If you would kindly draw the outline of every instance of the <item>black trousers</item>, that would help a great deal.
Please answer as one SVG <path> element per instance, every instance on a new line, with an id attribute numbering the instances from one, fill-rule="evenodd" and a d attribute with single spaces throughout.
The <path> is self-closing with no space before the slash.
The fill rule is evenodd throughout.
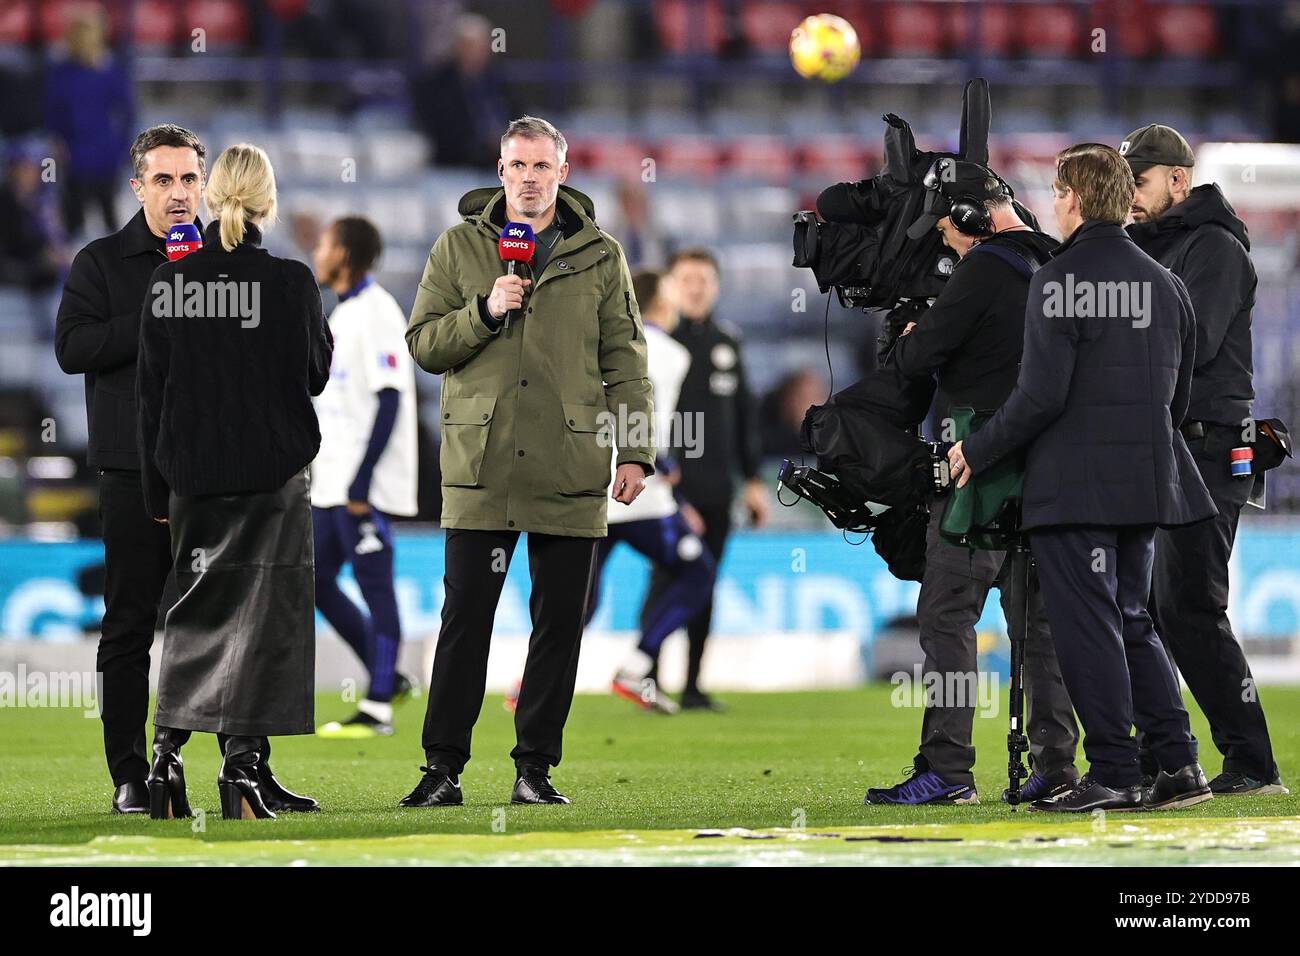
<path id="1" fill-rule="evenodd" d="M 440 632 L 432 670 L 422 742 L 429 766 L 439 762 L 458 775 L 470 758 L 471 731 L 482 709 L 493 620 L 503 584 L 520 532 L 447 529 L 445 541 L 445 593 Z M 511 754 L 518 768 L 558 766 L 562 756 L 562 738 L 574 691 L 584 617 L 592 583 L 598 539 L 529 533 L 528 547 L 531 584 L 530 611 L 533 627 L 515 714 L 517 743 Z"/>
<path id="2" fill-rule="evenodd" d="M 688 692 L 698 691 L 698 682 L 705 648 L 711 629 L 714 604 L 711 593 L 708 601 L 687 624 L 688 644 L 688 663 L 684 689 Z M 700 538 L 714 560 L 715 568 L 720 568 L 726 542 L 731 532 L 731 500 L 705 505 L 694 505 L 705 523 L 705 532 Z M 656 566 L 652 573 L 641 611 L 640 627 L 643 632 L 647 629 L 649 616 L 659 604 L 664 593 L 673 585 L 674 579 L 670 572 Z M 657 679 L 657 655 L 653 677 Z"/>
<path id="3" fill-rule="evenodd" d="M 1008 626 L 1018 633 L 1024 598 L 1022 582 L 1011 579 L 1009 558 L 1003 551 L 974 551 L 945 542 L 939 533 L 944 508 L 935 507 L 927 533 L 926 567 L 918 600 L 917 611 L 925 675 L 945 676 L 942 687 L 956 690 L 951 700 L 946 692 L 927 697 L 919 753 L 929 767 L 950 784 L 974 786 L 975 751 L 972 735 L 978 685 L 978 652 L 975 628 L 991 588 L 997 585 Z M 1061 675 L 1036 573 L 1031 568 L 1028 630 L 1025 638 L 1026 720 L 1033 770 L 1053 779 L 1073 777 L 1078 735 L 1071 703 Z M 945 675 L 959 675 L 960 681 L 950 682 Z"/>
<path id="4" fill-rule="evenodd" d="M 1197 747 L 1181 697 L 1177 680 L 1148 612 L 1155 537 L 1154 527 L 1072 527 L 1035 529 L 1028 532 L 1062 675 L 1085 734 L 1083 744 L 1094 780 L 1112 787 L 1139 785 L 1141 776 L 1134 724 L 1143 733 L 1161 769 L 1172 771 L 1197 760 Z"/>
<path id="5" fill-rule="evenodd" d="M 1268 782 L 1278 776 L 1263 708 L 1248 662 L 1228 620 L 1229 580 L 1228 568 L 1240 515 L 1252 483 L 1249 479 L 1235 479 L 1230 476 L 1227 448 L 1206 454 L 1203 440 L 1189 443 L 1202 476 L 1219 511 L 1217 516 L 1189 526 L 1159 531 L 1156 536 L 1152 604 L 1158 630 L 1192 694 L 1209 720 L 1213 742 L 1223 755 L 1223 770 L 1241 772 Z"/>
<path id="6" fill-rule="evenodd" d="M 155 636 L 159 605 L 172 564 L 169 527 L 153 521 L 146 510 L 139 471 L 101 470 L 99 504 L 106 564 L 105 609 L 97 651 L 97 669 L 101 677 L 100 703 L 107 763 L 115 786 L 144 779 L 148 770 L 145 730 L 149 699 L 150 650 Z"/>

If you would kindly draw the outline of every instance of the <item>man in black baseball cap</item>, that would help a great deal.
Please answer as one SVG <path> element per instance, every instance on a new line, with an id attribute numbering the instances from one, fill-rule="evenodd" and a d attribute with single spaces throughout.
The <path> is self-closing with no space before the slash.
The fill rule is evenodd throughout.
<path id="1" fill-rule="evenodd" d="M 1186 199 L 1191 191 L 1191 170 L 1195 162 L 1194 153 L 1185 138 L 1176 129 L 1158 124 L 1150 124 L 1132 132 L 1120 143 L 1119 151 L 1128 162 L 1138 184 L 1132 210 L 1134 220 L 1140 222 L 1153 220 L 1163 214 L 1173 205 Z"/>
<path id="2" fill-rule="evenodd" d="M 1141 249 L 1172 271 L 1185 283 L 1195 313 L 1196 345 L 1190 402 L 1181 430 L 1219 514 L 1187 527 L 1160 530 L 1156 535 L 1151 608 L 1159 632 L 1211 727 L 1213 741 L 1224 757 L 1223 772 L 1209 783 L 1218 796 L 1286 794 L 1273 754 L 1263 708 L 1251 671 L 1228 618 L 1229 564 L 1240 512 L 1250 493 L 1254 476 L 1234 477 L 1230 467 L 1230 450 L 1248 444 L 1253 398 L 1251 317 L 1256 291 L 1256 274 L 1248 254 L 1250 242 L 1247 230 L 1216 184 L 1190 186 L 1195 157 L 1185 138 L 1168 126 L 1150 124 L 1128 134 L 1119 149 L 1133 170 L 1136 186 L 1129 235 Z M 1143 752 L 1144 769 L 1151 774 L 1150 756 Z"/>

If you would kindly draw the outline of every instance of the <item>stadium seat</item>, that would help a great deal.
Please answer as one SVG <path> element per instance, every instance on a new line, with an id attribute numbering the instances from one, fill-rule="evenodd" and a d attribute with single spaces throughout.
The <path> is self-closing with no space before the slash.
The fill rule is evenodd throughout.
<path id="1" fill-rule="evenodd" d="M 936 57 L 941 55 L 946 47 L 948 31 L 945 24 L 958 14 L 955 4 L 942 4 L 888 3 L 880 10 L 881 39 L 879 52 L 887 56 L 910 57 Z"/>
<path id="2" fill-rule="evenodd" d="M 1208 59 L 1216 53 L 1218 38 L 1218 26 L 1215 11 L 1206 5 L 1161 4 L 1151 6 L 1149 20 L 1162 52 L 1167 56 L 1195 59 Z"/>
<path id="3" fill-rule="evenodd" d="M 1146 58 L 1153 54 L 1156 46 L 1154 24 L 1155 14 L 1144 0 L 1095 0 L 1089 8 L 1089 29 L 1091 42 L 1091 31 L 1101 27 L 1106 30 L 1106 51 L 1134 58 Z M 1178 11 L 1187 9 L 1179 5 Z"/>
<path id="4" fill-rule="evenodd" d="M 31 4 L 25 0 L 0 0 L 0 45 L 24 45 L 30 42 L 33 34 L 34 21 Z"/>
<path id="5" fill-rule="evenodd" d="M 1081 20 L 1076 10 L 1065 4 L 1019 6 L 1015 12 L 1018 23 L 1019 47 L 1025 55 L 1033 57 L 1074 57 L 1087 48 Z"/>
<path id="6" fill-rule="evenodd" d="M 639 172 L 645 159 L 650 155 L 644 143 L 639 139 L 628 137 L 595 137 L 570 142 L 569 160 L 573 168 L 582 170 L 585 175 L 623 176 Z"/>
<path id="7" fill-rule="evenodd" d="M 784 139 L 774 136 L 755 135 L 735 138 L 728 146 L 726 153 L 728 176 L 770 183 L 787 183 L 795 168 L 794 153 Z"/>
<path id="8" fill-rule="evenodd" d="M 422 173 L 427 163 L 429 148 L 427 139 L 419 133 L 407 130 L 374 130 L 359 138 L 364 148 L 365 163 L 369 171 L 382 182 L 415 177 Z"/>
<path id="9" fill-rule="evenodd" d="M 192 29 L 204 29 L 207 51 L 228 50 L 247 46 L 250 38 L 250 22 L 248 6 L 239 0 L 186 0 L 184 20 L 188 36 L 192 36 Z"/>
<path id="10" fill-rule="evenodd" d="M 1004 57 L 1010 56 L 1015 50 L 1017 39 L 1017 17 L 1013 8 L 1006 4 L 967 2 L 946 13 L 950 49 L 955 52 L 974 49 L 985 55 Z"/>
<path id="11" fill-rule="evenodd" d="M 850 137 L 821 137 L 815 141 L 800 146 L 797 153 L 797 166 L 800 172 L 815 184 L 825 185 L 834 182 L 859 180 L 871 174 L 872 154 L 861 140 Z"/>
<path id="12" fill-rule="evenodd" d="M 678 136 L 664 138 L 655 145 L 650 154 L 656 158 L 658 177 L 671 176 L 701 182 L 712 181 L 720 171 L 722 152 L 720 146 L 713 138 L 704 136 Z"/>
<path id="13" fill-rule="evenodd" d="M 168 0 L 137 0 L 133 6 L 134 22 L 131 33 L 138 52 L 147 53 L 163 53 L 175 43 L 179 34 L 178 9 L 176 3 Z"/>
<path id="14" fill-rule="evenodd" d="M 721 47 L 726 31 L 724 11 L 719 0 L 697 0 L 693 3 L 686 0 L 654 0 L 654 19 L 660 43 L 666 52 L 677 55 L 715 52 Z"/>
<path id="15" fill-rule="evenodd" d="M 759 0 L 759 2 L 741 4 L 741 23 L 743 35 L 755 53 L 784 55 L 788 49 L 792 30 L 803 18 L 802 5 L 782 0 Z"/>

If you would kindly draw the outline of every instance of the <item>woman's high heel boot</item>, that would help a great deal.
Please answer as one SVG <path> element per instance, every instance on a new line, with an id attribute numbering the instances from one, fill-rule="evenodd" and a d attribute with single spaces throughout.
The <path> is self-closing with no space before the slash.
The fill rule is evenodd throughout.
<path id="1" fill-rule="evenodd" d="M 320 810 L 319 803 L 313 798 L 295 793 L 284 787 L 275 777 L 269 765 L 270 743 L 268 737 L 262 737 L 261 758 L 258 768 L 258 779 L 261 795 L 266 806 L 273 812 L 316 812 Z"/>
<path id="2" fill-rule="evenodd" d="M 258 780 L 262 741 L 260 737 L 230 736 L 225 747 L 225 757 L 218 777 L 223 819 L 274 819 L 276 815 L 266 805 L 262 797 Z"/>
<path id="3" fill-rule="evenodd" d="M 190 737 L 190 731 L 156 726 L 153 747 L 154 759 L 146 783 L 149 793 L 151 819 L 188 818 L 193 816 L 187 797 L 180 749 Z"/>

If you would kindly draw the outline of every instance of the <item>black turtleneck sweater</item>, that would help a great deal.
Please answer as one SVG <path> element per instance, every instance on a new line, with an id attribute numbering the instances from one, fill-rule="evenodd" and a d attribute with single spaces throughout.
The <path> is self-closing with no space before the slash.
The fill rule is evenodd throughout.
<path id="1" fill-rule="evenodd" d="M 261 233 L 249 224 L 244 242 L 228 253 L 221 247 L 218 221 L 207 228 L 202 249 L 182 259 L 159 266 L 152 275 L 141 315 L 138 366 L 139 446 L 147 507 L 153 517 L 167 517 L 169 491 L 181 496 L 275 491 L 314 459 L 321 439 L 311 397 L 320 394 L 328 380 L 333 345 L 313 273 L 302 262 L 274 257 L 260 247 Z"/>

